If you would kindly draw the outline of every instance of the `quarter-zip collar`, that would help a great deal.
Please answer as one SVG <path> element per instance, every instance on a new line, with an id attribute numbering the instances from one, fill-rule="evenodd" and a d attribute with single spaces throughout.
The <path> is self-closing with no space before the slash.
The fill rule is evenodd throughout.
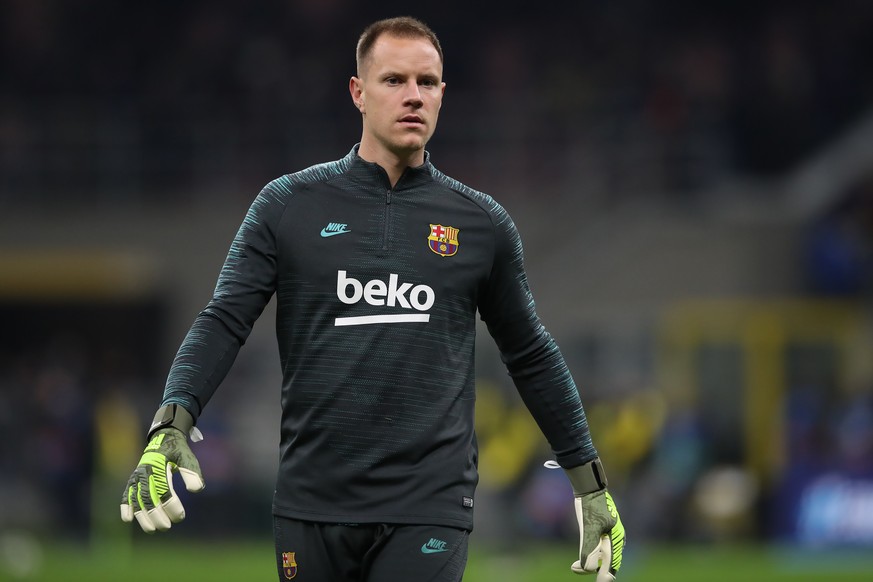
<path id="1" fill-rule="evenodd" d="M 369 187 L 380 185 L 382 190 L 389 190 L 397 193 L 420 186 L 432 180 L 433 172 L 433 167 L 430 161 L 430 154 L 425 150 L 424 163 L 416 167 L 407 167 L 393 188 L 387 173 L 378 163 L 366 161 L 357 154 L 360 144 L 356 144 L 346 157 L 349 167 L 347 175 L 354 181 L 362 183 Z"/>

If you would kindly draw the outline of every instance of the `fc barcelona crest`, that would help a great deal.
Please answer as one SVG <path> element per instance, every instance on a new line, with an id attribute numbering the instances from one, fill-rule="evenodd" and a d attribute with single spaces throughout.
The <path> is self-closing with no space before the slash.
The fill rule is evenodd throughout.
<path id="1" fill-rule="evenodd" d="M 459 246 L 458 237 L 459 229 L 449 226 L 445 226 L 437 224 L 430 224 L 430 234 L 428 237 L 428 242 L 430 250 L 437 254 L 445 257 L 452 256 L 457 253 Z"/>
<path id="2" fill-rule="evenodd" d="M 295 557 L 295 552 L 283 552 L 282 555 L 283 571 L 286 579 L 290 580 L 296 577 L 297 571 L 297 565 Z"/>

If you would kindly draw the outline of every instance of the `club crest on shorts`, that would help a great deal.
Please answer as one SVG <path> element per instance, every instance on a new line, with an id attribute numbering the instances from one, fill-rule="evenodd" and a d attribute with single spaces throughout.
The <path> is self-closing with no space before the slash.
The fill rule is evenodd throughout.
<path id="1" fill-rule="evenodd" d="M 290 580 L 296 577 L 297 571 L 297 565 L 295 555 L 296 552 L 282 552 L 282 562 L 284 575 L 286 579 Z"/>
<path id="2" fill-rule="evenodd" d="M 459 229 L 449 226 L 445 226 L 438 224 L 430 224 L 430 233 L 428 237 L 428 242 L 430 250 L 439 255 L 445 257 L 452 256 L 457 253 L 459 246 L 458 237 Z"/>

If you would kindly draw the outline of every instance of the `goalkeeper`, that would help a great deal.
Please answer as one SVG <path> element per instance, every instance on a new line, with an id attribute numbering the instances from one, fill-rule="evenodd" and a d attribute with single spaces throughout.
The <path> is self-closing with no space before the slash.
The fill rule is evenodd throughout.
<path id="1" fill-rule="evenodd" d="M 200 438 L 195 425 L 272 295 L 277 297 L 276 332 L 282 366 L 280 460 L 273 502 L 276 563 L 279 580 L 350 582 L 461 581 L 474 512 L 478 454 L 474 432 L 474 349 L 477 313 L 486 324 L 517 389 L 572 484 L 581 539 L 572 572 L 596 574 L 596 582 L 612 581 L 621 564 L 624 532 L 590 433 L 577 388 L 555 341 L 540 323 L 526 279 L 520 237 L 509 215 L 495 200 L 448 177 L 435 168 L 425 147 L 435 128 L 444 93 L 442 48 L 434 33 L 419 20 L 403 17 L 379 21 L 366 28 L 356 45 L 357 72 L 349 81 L 349 94 L 362 119 L 362 138 L 344 158 L 278 178 L 266 185 L 251 205 L 228 252 L 211 301 L 195 319 L 171 366 L 162 400 L 148 434 L 147 446 L 122 495 L 121 517 L 148 532 L 168 530 L 186 514 L 173 488 L 172 473 L 177 470 L 190 491 L 203 489 L 204 480 L 190 442 Z"/>

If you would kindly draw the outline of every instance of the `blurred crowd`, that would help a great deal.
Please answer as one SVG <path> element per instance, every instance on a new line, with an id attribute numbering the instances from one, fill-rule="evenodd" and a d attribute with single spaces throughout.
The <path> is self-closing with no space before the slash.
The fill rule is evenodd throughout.
<path id="1" fill-rule="evenodd" d="M 0 317 L 7 332 L 0 339 L 0 493 L 7 501 L 0 505 L 0 532 L 22 530 L 48 535 L 86 537 L 93 526 L 92 495 L 104 474 L 118 481 L 120 464 L 127 473 L 130 454 L 142 447 L 142 422 L 138 409 L 152 406 L 156 372 L 163 367 L 157 356 L 164 332 L 163 305 L 151 300 L 129 305 L 124 303 L 73 300 L 41 301 L 6 297 L 0 304 Z"/>
<path id="2" fill-rule="evenodd" d="M 441 167 L 474 185 L 483 175 L 502 198 L 524 197 L 531 188 L 565 198 L 673 195 L 698 191 L 733 173 L 775 175 L 797 163 L 846 128 L 871 102 L 873 83 L 864 66 L 873 50 L 869 29 L 873 21 L 873 6 L 865 2 L 770 1 L 757 3 L 623 0 L 570 2 L 546 11 L 527 4 L 510 11 L 495 2 L 423 5 L 415 10 L 441 34 L 446 55 L 447 101 L 432 149 Z M 410 11 L 403 2 L 380 2 L 378 8 L 351 0 L 243 2 L 161 1 L 136 6 L 109 1 L 9 0 L 0 6 L 0 201 L 8 205 L 75 198 L 77 203 L 140 200 L 175 202 L 206 196 L 240 196 L 247 200 L 270 178 L 322 160 L 340 158 L 359 136 L 356 115 L 345 89 L 354 70 L 353 45 L 363 26 L 376 17 Z"/>
<path id="3" fill-rule="evenodd" d="M 437 167 L 468 183 L 486 182 L 503 203 L 613 203 L 623 197 L 652 197 L 693 206 L 694 196 L 729 176 L 775 177 L 794 167 L 848 128 L 873 105 L 873 78 L 865 68 L 873 49 L 873 2 L 707 2 L 573 1 L 545 11 L 528 5 L 511 11 L 496 2 L 423 5 L 416 13 L 436 29 L 445 47 L 447 96 L 432 149 Z M 162 209 L 224 197 L 248 201 L 265 182 L 280 174 L 344 155 L 359 136 L 359 122 L 345 89 L 354 68 L 353 44 L 364 25 L 378 17 L 409 12 L 409 4 L 337 0 L 264 2 L 154 2 L 134 5 L 106 0 L 8 0 L 0 4 L 0 222 L 20 205 L 50 212 L 68 206 L 147 204 Z M 860 523 L 850 533 L 833 531 L 834 515 L 873 502 L 873 373 L 848 384 L 836 346 L 817 346 L 828 373 L 792 376 L 786 400 L 786 459 L 773 482 L 747 470 L 741 434 L 715 434 L 714 415 L 659 391 L 658 324 L 650 323 L 618 342 L 608 334 L 583 334 L 562 346 L 585 396 L 586 408 L 629 526 L 638 538 L 715 539 L 753 535 L 814 541 L 816 531 L 830 532 L 826 541 L 873 543 L 873 530 Z M 0 334 L 0 497 L 18 501 L 0 505 L 0 526 L 56 535 L 92 533 L 103 515 L 89 501 L 97 490 L 119 495 L 168 364 L 155 356 L 154 345 L 165 345 L 166 296 L 127 306 L 33 305 L 0 294 L 4 326 L 30 335 Z M 494 536 L 570 537 L 575 526 L 567 505 L 568 485 L 559 473 L 541 467 L 548 453 L 494 356 L 480 371 L 478 432 L 482 448 L 481 527 Z M 801 296 L 870 303 L 873 248 L 873 180 L 859 184 L 808 226 Z M 268 511 L 270 474 L 235 475 L 235 449 L 218 405 L 202 460 L 210 483 L 191 531 L 219 532 L 232 521 L 266 532 L 248 509 Z M 742 373 L 726 366 L 712 373 L 742 383 Z"/>

